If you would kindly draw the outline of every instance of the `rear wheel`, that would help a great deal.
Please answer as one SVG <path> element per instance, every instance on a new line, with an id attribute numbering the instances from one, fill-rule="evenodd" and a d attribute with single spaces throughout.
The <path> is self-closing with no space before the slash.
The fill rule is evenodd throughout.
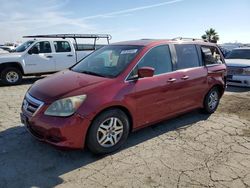
<path id="1" fill-rule="evenodd" d="M 20 70 L 14 67 L 8 67 L 10 68 L 6 68 L 2 71 L 1 76 L 1 78 L 2 82 L 6 85 L 16 85 L 21 83 L 22 79 L 22 74 Z"/>
<path id="2" fill-rule="evenodd" d="M 204 109 L 205 113 L 209 113 L 210 114 L 215 112 L 218 106 L 220 99 L 220 95 L 219 90 L 215 87 L 211 89 L 206 96 L 204 102 Z"/>
<path id="3" fill-rule="evenodd" d="M 93 153 L 98 154 L 104 154 L 112 152 L 116 150 L 122 146 L 126 140 L 128 136 L 129 132 L 129 121 L 127 115 L 122 111 L 118 109 L 113 109 L 111 110 L 105 111 L 96 117 L 91 126 L 88 133 L 87 140 L 87 145 L 88 147 Z"/>

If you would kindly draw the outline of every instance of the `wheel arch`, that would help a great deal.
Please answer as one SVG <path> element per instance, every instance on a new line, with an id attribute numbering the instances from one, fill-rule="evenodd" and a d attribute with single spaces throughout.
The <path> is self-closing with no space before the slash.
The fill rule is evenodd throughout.
<path id="1" fill-rule="evenodd" d="M 214 88 L 217 88 L 219 92 L 220 96 L 220 99 L 224 93 L 225 89 L 225 87 L 221 84 L 217 83 L 213 85 L 208 89 L 208 90 L 203 97 L 202 107 L 203 106 L 204 108 L 204 104 L 206 97 L 210 91 Z"/>
<path id="2" fill-rule="evenodd" d="M 89 134 L 90 127 L 92 126 L 92 123 L 95 119 L 97 117 L 102 113 L 109 110 L 114 109 L 118 109 L 122 111 L 127 115 L 129 122 L 129 130 L 130 128 L 129 132 L 132 132 L 133 128 L 133 117 L 130 111 L 125 106 L 119 105 L 114 105 L 112 106 L 111 106 L 104 108 L 97 113 L 91 121 L 91 124 L 88 126 L 88 130 L 87 130 L 84 142 L 84 145 L 86 145 L 87 138 Z"/>
<path id="3" fill-rule="evenodd" d="M 120 105 L 113 105 L 102 109 L 96 114 L 95 115 L 93 119 L 92 120 L 93 122 L 95 118 L 105 111 L 107 111 L 113 109 L 118 109 L 124 112 L 127 116 L 129 120 L 130 126 L 130 131 L 132 131 L 133 127 L 133 118 L 132 114 L 129 110 L 129 109 L 124 106 Z"/>
<path id="4" fill-rule="evenodd" d="M 220 97 L 222 97 L 223 93 L 224 95 L 225 87 L 223 85 L 219 84 L 216 84 L 212 86 L 209 91 L 213 88 L 217 88 L 220 94 Z"/>
<path id="5" fill-rule="evenodd" d="M 24 71 L 22 65 L 18 62 L 9 62 L 5 63 L 1 63 L 0 66 L 0 75 L 4 69 L 9 67 L 13 67 L 16 68 L 21 71 L 21 72 L 24 76 Z"/>

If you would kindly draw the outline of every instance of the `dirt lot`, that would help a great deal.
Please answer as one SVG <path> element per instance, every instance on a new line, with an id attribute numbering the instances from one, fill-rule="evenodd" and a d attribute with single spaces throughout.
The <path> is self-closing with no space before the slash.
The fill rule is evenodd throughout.
<path id="1" fill-rule="evenodd" d="M 216 113 L 210 116 L 204 115 L 196 111 L 142 130 L 131 135 L 125 147 L 114 154 L 103 157 L 94 156 L 88 151 L 66 151 L 57 149 L 51 146 L 37 141 L 31 137 L 20 123 L 19 116 L 21 101 L 26 91 L 35 79 L 28 79 L 22 86 L 8 87 L 0 86 L 0 187 L 95 187 L 233 187 L 237 188 L 244 187 L 250 187 L 250 89 L 228 88 Z"/>

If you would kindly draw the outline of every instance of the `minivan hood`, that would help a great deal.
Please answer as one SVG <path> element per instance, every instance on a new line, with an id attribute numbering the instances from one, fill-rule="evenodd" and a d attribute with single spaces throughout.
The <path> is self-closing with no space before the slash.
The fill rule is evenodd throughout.
<path id="1" fill-rule="evenodd" d="M 106 78 L 100 77 L 75 72 L 68 70 L 66 70 L 47 77 L 43 79 L 36 81 L 28 91 L 30 95 L 46 103 L 50 103 L 61 98 L 77 95 L 86 94 L 85 92 L 87 92 L 87 87 L 92 86 L 99 83 L 110 79 Z M 76 94 L 72 94 L 77 90 L 81 89 L 80 93 Z"/>
<path id="2" fill-rule="evenodd" d="M 250 60 L 248 59 L 225 59 L 227 66 L 231 66 L 242 67 L 250 66 Z"/>

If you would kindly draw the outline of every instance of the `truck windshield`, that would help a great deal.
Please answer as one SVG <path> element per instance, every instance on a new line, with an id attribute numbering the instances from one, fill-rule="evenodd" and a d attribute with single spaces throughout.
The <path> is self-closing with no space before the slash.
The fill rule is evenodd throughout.
<path id="1" fill-rule="evenodd" d="M 250 49 L 236 49 L 234 50 L 233 50 L 228 54 L 226 58 L 229 59 L 250 59 Z"/>
<path id="2" fill-rule="evenodd" d="M 24 43 L 19 46 L 15 49 L 15 52 L 24 52 L 30 45 L 34 43 L 34 41 L 28 41 Z"/>
<path id="3" fill-rule="evenodd" d="M 109 77 L 112 78 L 117 77 L 120 73 L 124 71 L 125 69 L 131 62 L 136 56 L 142 48 L 142 46 L 126 45 L 109 45 L 111 46 L 106 46 L 94 52 L 88 56 L 79 63 L 72 68 L 70 69 L 73 71 L 88 74 L 105 77 Z"/>

